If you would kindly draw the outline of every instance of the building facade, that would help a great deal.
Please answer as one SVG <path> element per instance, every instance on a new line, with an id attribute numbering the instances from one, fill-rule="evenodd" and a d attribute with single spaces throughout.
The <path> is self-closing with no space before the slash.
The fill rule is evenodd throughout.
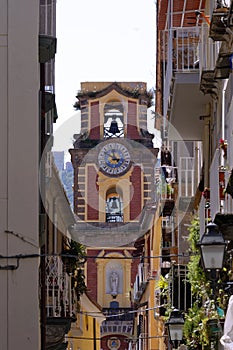
<path id="1" fill-rule="evenodd" d="M 173 267 L 168 265 L 169 271 L 173 276 L 172 267 L 178 269 L 188 262 L 187 245 L 182 241 L 182 237 L 188 236 L 187 227 L 191 226 L 192 214 L 198 216 L 200 224 L 199 231 L 201 238 L 210 219 L 218 225 L 228 243 L 227 251 L 231 249 L 231 233 L 232 197 L 231 193 L 232 153 L 229 146 L 232 142 L 232 115 L 231 111 L 232 93 L 232 1 L 174 1 L 157 1 L 157 68 L 156 91 L 156 106 L 157 126 L 161 127 L 161 133 L 164 146 L 168 148 L 177 168 L 178 200 L 175 204 L 177 221 L 178 257 Z M 174 305 L 177 299 L 177 289 L 180 289 L 181 282 L 171 284 L 172 306 L 177 307 L 186 313 L 188 304 L 184 305 Z M 183 220 L 180 220 L 181 208 L 184 208 Z M 204 345 L 195 343 L 195 348 Z M 229 284 L 226 290 L 232 291 Z M 164 243 L 167 240 L 163 234 Z M 182 274 L 180 270 L 178 276 Z"/>
<path id="2" fill-rule="evenodd" d="M 136 249 L 133 243 L 150 228 L 154 213 L 155 204 L 153 179 L 154 175 L 154 166 L 158 150 L 153 148 L 152 137 L 147 130 L 147 110 L 151 102 L 151 95 L 147 92 L 145 83 L 118 82 L 118 83 L 102 82 L 81 83 L 81 89 L 77 96 L 78 100 L 76 107 L 81 110 L 81 133 L 75 136 L 74 148 L 70 150 L 72 163 L 74 168 L 74 209 L 77 219 L 71 235 L 87 246 L 86 280 L 89 297 L 100 306 L 106 318 L 101 327 L 101 349 L 126 349 L 132 341 L 134 322 L 134 313 L 133 286 L 139 267 L 140 256 L 135 255 Z"/>
<path id="3" fill-rule="evenodd" d="M 1 333 L 0 348 L 9 350 L 17 348 L 28 349 L 40 347 L 40 328 L 39 305 L 39 275 L 38 271 L 39 261 L 39 235 L 38 231 L 39 223 L 39 189 L 38 182 L 39 166 L 39 117 L 38 113 L 39 107 L 38 95 L 40 86 L 38 46 L 39 26 L 39 1 L 18 1 L 17 6 L 11 1 L 1 1 L 0 6 L 1 19 L 0 23 L 0 55 L 1 77 L 0 87 L 1 111 L 1 145 L 0 200 L 1 205 L 0 262 L 0 292 L 1 296 L 0 309 L 0 325 Z M 30 20 L 25 21 L 25 10 L 26 9 Z M 20 255 L 26 259 L 16 257 Z"/>
<path id="4" fill-rule="evenodd" d="M 53 163 L 51 152 L 52 144 L 53 124 L 56 120 L 54 65 L 56 48 L 56 0 L 43 0 L 39 1 L 18 1 L 16 7 L 13 1 L 1 1 L 0 6 L 0 38 L 1 81 L 0 85 L 1 107 L 1 158 L 0 189 L 1 215 L 0 254 L 0 291 L 1 295 L 0 312 L 0 325 L 1 333 L 0 348 L 9 350 L 17 348 L 24 349 L 57 349 L 65 346 L 64 336 L 68 331 L 67 327 L 60 328 L 60 337 L 55 344 L 52 335 L 54 328 L 54 320 L 68 315 L 69 320 L 73 314 L 70 281 L 70 276 L 64 271 L 61 257 L 58 257 L 64 247 L 64 240 L 69 239 L 68 226 L 74 222 L 73 215 Z M 64 286 L 68 287 L 64 294 Z"/>

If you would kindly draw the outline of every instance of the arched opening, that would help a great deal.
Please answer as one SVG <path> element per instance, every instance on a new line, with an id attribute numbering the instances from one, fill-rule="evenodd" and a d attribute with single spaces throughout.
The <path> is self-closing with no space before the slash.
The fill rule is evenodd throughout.
<path id="1" fill-rule="evenodd" d="M 123 222 L 123 205 L 122 194 L 121 194 L 117 192 L 115 187 L 109 189 L 106 194 L 106 222 Z"/>
<path id="2" fill-rule="evenodd" d="M 124 109 L 122 103 L 121 103 L 117 101 L 111 101 L 107 103 L 106 103 L 104 107 L 104 138 L 123 137 L 124 137 Z"/>

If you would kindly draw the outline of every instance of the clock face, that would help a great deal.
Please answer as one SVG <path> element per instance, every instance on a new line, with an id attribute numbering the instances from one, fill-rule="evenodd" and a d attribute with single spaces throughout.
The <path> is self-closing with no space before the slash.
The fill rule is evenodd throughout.
<path id="1" fill-rule="evenodd" d="M 109 175 L 116 176 L 121 174 L 127 171 L 130 166 L 130 156 L 129 152 L 125 146 L 123 144 L 115 142 L 111 142 L 113 143 L 108 143 L 103 146 L 99 153 L 98 160 L 99 166 L 101 170 Z"/>

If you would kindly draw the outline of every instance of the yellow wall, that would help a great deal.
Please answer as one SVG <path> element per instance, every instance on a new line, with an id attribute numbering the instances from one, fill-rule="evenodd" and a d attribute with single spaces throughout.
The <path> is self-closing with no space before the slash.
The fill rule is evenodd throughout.
<path id="1" fill-rule="evenodd" d="M 150 312 L 149 338 L 149 350 L 161 350 L 165 349 L 164 339 L 163 334 L 163 321 L 159 315 L 159 309 L 155 307 L 159 305 L 159 299 L 157 305 L 156 298 L 156 293 L 157 283 L 159 276 L 158 274 L 160 270 L 160 258 L 151 259 L 152 266 L 152 270 L 158 272 L 155 278 L 150 280 L 149 284 L 150 292 L 150 301 L 151 299 L 150 308 L 156 308 L 148 312 Z M 160 217 L 155 217 L 155 224 L 153 228 L 151 239 L 151 256 L 158 257 L 161 255 L 160 249 L 161 245 L 161 241 L 162 231 L 161 229 L 162 225 L 161 220 L 163 219 Z"/>
<path id="2" fill-rule="evenodd" d="M 109 259 L 104 259 L 99 258 L 97 261 L 98 286 L 98 303 L 103 307 L 109 307 L 111 301 L 113 301 L 113 298 L 111 294 L 107 294 L 105 289 L 106 283 L 106 271 L 108 264 L 112 263 L 117 266 L 118 264 L 121 268 L 122 272 L 122 292 L 117 295 L 115 301 L 119 302 L 119 307 L 127 308 L 131 306 L 130 294 L 131 276 L 131 266 L 132 262 L 131 259 L 122 259 L 123 255 L 121 253 L 114 252 L 107 255 L 109 258 L 113 257 L 113 260 Z M 124 255 L 130 257 L 130 254 L 125 250 Z M 119 260 L 117 259 L 119 256 Z M 105 257 L 106 258 L 106 254 Z"/>
<path id="3" fill-rule="evenodd" d="M 77 322 L 73 323 L 70 331 L 68 335 L 68 349 L 73 350 L 90 350 L 94 349 L 99 350 L 101 349 L 100 342 L 100 327 L 101 323 L 104 319 L 104 316 L 96 306 L 96 305 L 92 303 L 88 297 L 84 294 L 80 299 L 80 313 L 77 314 Z M 95 343 L 96 349 L 94 346 Z"/>

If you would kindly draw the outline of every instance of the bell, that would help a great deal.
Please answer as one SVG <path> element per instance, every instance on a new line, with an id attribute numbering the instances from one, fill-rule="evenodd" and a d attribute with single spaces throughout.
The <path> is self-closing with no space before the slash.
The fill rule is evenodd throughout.
<path id="1" fill-rule="evenodd" d="M 120 132 L 119 127 L 118 129 L 118 125 L 116 121 L 117 120 L 112 120 L 109 130 L 109 134 L 110 133 L 114 135 Z"/>
<path id="2" fill-rule="evenodd" d="M 113 201 L 112 204 L 111 209 L 117 209 L 118 207 L 116 201 L 116 197 L 113 197 Z"/>

